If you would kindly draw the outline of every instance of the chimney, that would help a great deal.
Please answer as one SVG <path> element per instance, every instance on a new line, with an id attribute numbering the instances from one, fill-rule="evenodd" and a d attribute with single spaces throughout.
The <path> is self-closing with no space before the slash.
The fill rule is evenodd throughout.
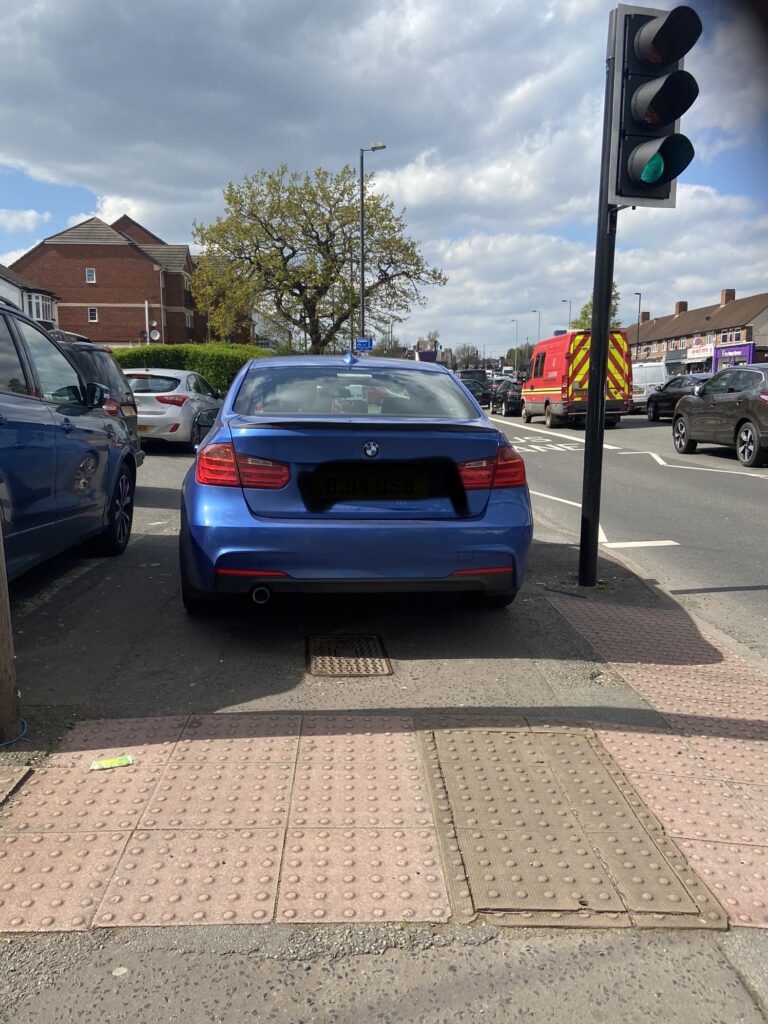
<path id="1" fill-rule="evenodd" d="M 688 305 L 687 301 L 677 301 L 675 305 L 675 316 L 688 311 Z"/>
<path id="2" fill-rule="evenodd" d="M 641 312 L 640 321 L 642 323 L 648 322 L 650 319 L 650 313 L 646 311 L 642 311 L 644 312 Z"/>
<path id="3" fill-rule="evenodd" d="M 721 307 L 726 305 L 726 304 L 735 300 L 735 289 L 724 289 L 721 293 L 721 301 L 720 303 Z"/>

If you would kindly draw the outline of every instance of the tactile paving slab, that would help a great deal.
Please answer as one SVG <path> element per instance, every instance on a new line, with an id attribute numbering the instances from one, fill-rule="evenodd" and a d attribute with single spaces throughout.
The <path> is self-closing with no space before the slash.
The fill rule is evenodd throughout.
<path id="1" fill-rule="evenodd" d="M 287 832 L 276 918 L 278 922 L 385 922 L 446 921 L 449 916 L 449 905 L 435 832 L 424 829 L 350 829 L 316 830 L 292 829 Z"/>
<path id="2" fill-rule="evenodd" d="M 729 786 L 719 781 L 690 778 L 671 778 L 667 776 L 640 773 L 628 776 L 638 792 L 663 822 L 668 835 L 691 839 L 768 846 L 768 826 L 750 811 Z"/>
<path id="3" fill-rule="evenodd" d="M 652 912 L 697 913 L 697 907 L 650 836 L 638 829 L 633 832 L 626 832 L 619 835 L 608 833 L 597 833 L 589 837 L 600 856 L 602 862 L 606 864 L 628 910 L 638 912 Z"/>
<path id="4" fill-rule="evenodd" d="M 314 715 L 303 718 L 298 757 L 299 762 L 342 763 L 390 763 L 404 765 L 421 763 L 413 719 L 407 716 L 387 716 L 365 715 L 333 716 Z"/>
<path id="5" fill-rule="evenodd" d="M 288 824 L 294 827 L 392 827 L 415 826 L 428 827 L 434 825 L 424 773 L 420 765 L 404 767 L 394 764 L 347 765 L 304 763 L 297 766 Z"/>
<path id="6" fill-rule="evenodd" d="M 542 765 L 532 765 L 525 767 L 481 762 L 467 766 L 455 763 L 443 767 L 443 776 L 456 828 L 513 826 L 517 828 L 565 828 L 576 827 L 569 804 L 550 771 Z"/>
<path id="7" fill-rule="evenodd" d="M 31 769 L 27 767 L 20 767 L 0 766 L 0 806 L 10 796 L 26 777 L 30 773 Z"/>
<path id="8" fill-rule="evenodd" d="M 204 716 L 194 716 L 190 718 L 179 741 L 172 754 L 171 761 L 198 764 L 206 762 L 271 762 L 290 763 L 296 760 L 300 722 L 300 716 L 229 713 Z"/>
<path id="9" fill-rule="evenodd" d="M 48 762 L 51 767 L 88 767 L 93 760 L 126 754 L 134 757 L 136 766 L 166 765 L 187 721 L 187 716 L 138 718 L 80 721 L 75 724 L 63 737 L 57 751 L 52 754 Z"/>
<path id="10" fill-rule="evenodd" d="M 162 769 L 130 766 L 108 771 L 91 771 L 75 768 L 38 769 L 0 811 L 0 831 L 52 832 L 95 831 L 100 830 L 123 831 L 135 828 L 151 798 L 160 779 Z"/>
<path id="11" fill-rule="evenodd" d="M 386 655 L 383 643 L 379 637 L 374 635 L 327 635 L 307 637 L 307 670 L 311 675 L 337 677 L 356 677 L 390 675 L 392 671 L 391 663 Z"/>
<path id="12" fill-rule="evenodd" d="M 166 769 L 140 822 L 141 829 L 207 829 L 284 827 L 287 818 L 294 766 L 268 762 L 263 764 L 245 763 L 204 764 L 200 765 L 172 764 Z"/>
<path id="13" fill-rule="evenodd" d="M 529 830 L 457 829 L 459 843 L 466 862 L 473 902 L 478 910 L 577 911 L 582 908 L 622 911 L 624 906 L 602 863 L 585 836 L 573 827 L 564 835 L 545 829 L 539 831 Z"/>
<path id="14" fill-rule="evenodd" d="M 533 734 L 526 728 L 513 731 L 508 728 L 503 730 L 477 729 L 466 729 L 446 729 L 435 732 L 437 748 L 441 762 L 446 765 L 456 762 L 467 764 L 482 762 L 497 762 L 512 766 L 517 765 L 544 764 L 544 758 Z"/>
<path id="15" fill-rule="evenodd" d="M 753 785 L 747 784 L 730 783 L 729 787 L 749 810 L 753 813 L 764 826 L 768 828 L 768 786 Z"/>
<path id="16" fill-rule="evenodd" d="M 273 918 L 284 833 L 278 830 L 246 830 L 175 831 L 161 832 L 139 831 L 131 837 L 94 919 L 94 924 L 99 927 L 266 923 Z"/>
<path id="17" fill-rule="evenodd" d="M 733 923 L 746 926 L 768 927 L 768 848 L 735 844 L 713 843 L 689 840 L 679 840 L 678 844 L 691 866 L 704 880 L 723 905 Z"/>
<path id="18" fill-rule="evenodd" d="M 119 833 L 71 833 L 6 835 L 0 836 L 0 931 L 19 932 L 62 931 L 83 930 L 89 927 L 129 837 L 129 832 Z"/>
<path id="19" fill-rule="evenodd" d="M 680 776 L 714 777 L 714 769 L 693 749 L 690 739 L 684 739 L 672 732 L 658 732 L 626 731 L 596 727 L 597 736 L 605 748 L 624 772 L 662 772 Z"/>
<path id="20" fill-rule="evenodd" d="M 690 748 L 706 763 L 709 773 L 722 780 L 760 785 L 768 785 L 768 742 L 731 738 L 694 736 L 687 739 Z"/>

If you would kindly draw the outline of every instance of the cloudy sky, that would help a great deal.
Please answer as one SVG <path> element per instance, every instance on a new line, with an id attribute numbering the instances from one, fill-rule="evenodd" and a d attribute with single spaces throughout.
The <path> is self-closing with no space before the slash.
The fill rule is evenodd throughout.
<path id="1" fill-rule="evenodd" d="M 3 58 L 0 69 L 0 262 L 9 264 L 41 239 L 95 214 L 110 222 L 125 211 L 169 242 L 189 242 L 193 218 L 207 223 L 223 210 L 221 191 L 226 182 L 284 162 L 297 171 L 357 163 L 359 147 L 383 140 L 388 148 L 366 158 L 377 187 L 405 209 L 409 232 L 450 279 L 396 333 L 409 343 L 428 330 L 438 330 L 445 346 L 470 342 L 494 355 L 537 334 L 540 308 L 542 337 L 567 324 L 569 299 L 575 313 L 591 293 L 608 11 L 615 5 L 605 0 L 335 0 L 135 0 L 129 5 L 94 0 L 32 0 L 5 11 Z M 637 317 L 637 291 L 653 316 L 672 312 L 676 299 L 686 299 L 691 307 L 717 302 L 722 288 L 733 287 L 739 297 L 768 289 L 768 89 L 765 38 L 742 0 L 694 0 L 705 31 L 686 62 L 702 92 L 683 124 L 698 153 L 679 184 L 677 210 L 630 210 L 620 213 L 615 276 L 622 295 L 620 314 L 626 324 Z"/>

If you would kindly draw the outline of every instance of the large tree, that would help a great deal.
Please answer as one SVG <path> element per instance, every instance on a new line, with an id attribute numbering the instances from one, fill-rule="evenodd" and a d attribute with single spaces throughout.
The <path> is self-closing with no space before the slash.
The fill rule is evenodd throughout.
<path id="1" fill-rule="evenodd" d="M 348 337 L 359 307 L 359 181 L 350 165 L 335 175 L 319 167 L 313 175 L 290 172 L 284 164 L 272 173 L 264 170 L 224 189 L 225 213 L 209 226 L 195 222 L 192 233 L 202 249 L 192 284 L 197 306 L 210 311 L 211 329 L 219 337 L 227 337 L 254 313 L 307 338 L 313 354 L 327 351 L 339 333 Z M 447 283 L 443 272 L 428 265 L 417 243 L 406 236 L 403 213 L 396 213 L 390 199 L 365 187 L 366 332 L 382 332 L 393 319 L 402 319 L 414 305 L 424 304 L 423 287 Z"/>
<path id="2" fill-rule="evenodd" d="M 591 295 L 588 300 L 581 309 L 577 317 L 573 318 L 571 322 L 571 329 L 591 329 L 592 319 L 592 311 L 593 299 Z M 610 324 L 611 328 L 619 328 L 622 326 L 620 321 L 617 317 L 617 313 L 620 300 L 620 293 L 615 282 L 613 282 L 610 312 Z"/>

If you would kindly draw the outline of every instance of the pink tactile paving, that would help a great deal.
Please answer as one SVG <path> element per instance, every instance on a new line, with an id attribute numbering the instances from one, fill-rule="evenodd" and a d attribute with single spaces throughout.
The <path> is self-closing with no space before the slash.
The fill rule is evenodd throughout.
<path id="1" fill-rule="evenodd" d="M 693 751 L 697 753 L 706 764 L 710 773 L 722 780 L 761 785 L 768 785 L 768 742 L 715 736 L 694 736 L 688 738 L 687 742 Z"/>
<path id="2" fill-rule="evenodd" d="M 136 826 L 160 779 L 161 769 L 130 766 L 106 771 L 90 771 L 80 768 L 56 768 L 36 770 L 33 775 L 3 808 L 0 814 L 1 831 L 60 832 L 111 830 L 130 830 Z"/>
<path id="3" fill-rule="evenodd" d="M 762 741 L 764 747 L 768 750 L 768 723 L 760 721 L 732 716 L 725 709 L 720 715 L 686 714 L 677 714 L 673 715 L 668 712 L 670 722 L 680 735 L 740 739 Z"/>
<path id="4" fill-rule="evenodd" d="M 129 833 L 58 833 L 50 834 L 0 835 L 0 931 L 27 932 L 83 930 L 89 927 L 128 839 Z"/>
<path id="5" fill-rule="evenodd" d="M 167 832 L 139 831 L 132 836 L 94 919 L 94 924 L 99 927 L 266 923 L 273 917 L 284 832 L 278 830 L 256 829 L 251 830 L 171 831 Z"/>
<path id="6" fill-rule="evenodd" d="M 668 835 L 691 839 L 768 846 L 768 827 L 739 798 L 725 783 L 709 779 L 685 778 L 660 774 L 628 773 L 627 777 L 647 805 L 660 819 Z"/>
<path id="7" fill-rule="evenodd" d="M 296 759 L 300 721 L 300 716 L 226 713 L 207 716 L 195 716 L 191 717 L 172 755 L 172 762 L 185 762 L 197 764 L 205 762 L 271 762 L 290 763 Z"/>
<path id="8" fill-rule="evenodd" d="M 713 777 L 714 771 L 691 747 L 690 741 L 672 733 L 629 731 L 596 728 L 596 734 L 604 746 L 624 771 L 647 772 L 664 772 L 682 776 Z"/>
<path id="9" fill-rule="evenodd" d="M 724 907 L 732 923 L 747 926 L 768 928 L 768 846 L 764 847 L 685 840 L 678 840 L 677 844 L 694 870 L 698 873 Z"/>
<path id="10" fill-rule="evenodd" d="M 134 756 L 136 765 L 163 765 L 167 763 L 187 721 L 187 716 L 170 717 L 120 719 L 85 721 L 76 723 L 64 736 L 56 752 L 52 754 L 48 762 L 51 767 L 88 767 L 93 760 L 127 754 Z"/>
<path id="11" fill-rule="evenodd" d="M 446 921 L 449 915 L 449 905 L 434 829 L 338 829 L 316 830 L 292 829 L 287 832 L 276 918 L 277 922 L 379 922 Z"/>
<path id="12" fill-rule="evenodd" d="M 730 783 L 729 787 L 736 795 L 767 828 L 768 826 L 768 785 L 763 786 L 747 784 Z"/>
<path id="13" fill-rule="evenodd" d="M 406 766 L 373 763 L 349 765 L 302 763 L 296 769 L 289 819 L 290 827 L 304 826 L 308 828 L 341 826 L 389 828 L 407 826 L 430 826 L 434 825 L 424 772 L 420 765 Z"/>
<path id="14" fill-rule="evenodd" d="M 416 732 L 412 718 L 405 716 L 361 716 L 306 716 L 303 720 L 298 756 L 299 762 L 332 763 L 390 763 L 404 765 L 420 763 Z"/>
<path id="15" fill-rule="evenodd" d="M 166 769 L 140 822 L 141 829 L 207 829 L 283 827 L 287 817 L 294 766 L 272 763 L 224 764 L 206 765 L 171 764 Z"/>
<path id="16" fill-rule="evenodd" d="M 0 804 L 2 804 L 14 791 L 31 771 L 29 767 L 20 767 L 0 766 Z"/>

